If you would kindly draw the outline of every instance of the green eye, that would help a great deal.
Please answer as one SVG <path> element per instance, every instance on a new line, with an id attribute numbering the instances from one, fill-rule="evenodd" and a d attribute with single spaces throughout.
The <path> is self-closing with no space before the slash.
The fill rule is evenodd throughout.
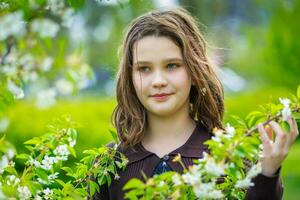
<path id="1" fill-rule="evenodd" d="M 174 63 L 171 63 L 167 65 L 167 68 L 172 69 L 174 69 L 178 67 L 178 65 Z"/>
<path id="2" fill-rule="evenodd" d="M 142 72 L 146 72 L 150 71 L 150 68 L 146 66 L 142 66 L 138 68 L 138 71 Z"/>

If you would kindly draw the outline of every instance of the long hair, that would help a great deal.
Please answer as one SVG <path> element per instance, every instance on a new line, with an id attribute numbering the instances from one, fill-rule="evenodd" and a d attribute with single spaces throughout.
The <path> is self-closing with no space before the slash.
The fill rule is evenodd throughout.
<path id="1" fill-rule="evenodd" d="M 185 65 L 193 83 L 191 87 L 189 98 L 190 100 L 190 117 L 196 121 L 201 122 L 210 132 L 214 127 L 223 128 L 222 123 L 224 112 L 224 100 L 223 87 L 212 67 L 208 61 L 206 53 L 206 42 L 202 34 L 199 30 L 198 25 L 194 18 L 183 8 L 177 8 L 172 10 L 160 11 L 154 11 L 138 17 L 130 25 L 124 39 L 121 51 L 121 57 L 119 69 L 116 80 L 117 80 L 116 91 L 117 104 L 112 116 L 112 122 L 117 131 L 119 139 L 123 148 L 133 147 L 137 144 L 141 142 L 144 136 L 147 125 L 147 119 L 146 110 L 141 103 L 138 98 L 134 88 L 132 79 L 133 57 L 133 48 L 135 43 L 140 39 L 147 36 L 167 37 L 180 47 Z"/>

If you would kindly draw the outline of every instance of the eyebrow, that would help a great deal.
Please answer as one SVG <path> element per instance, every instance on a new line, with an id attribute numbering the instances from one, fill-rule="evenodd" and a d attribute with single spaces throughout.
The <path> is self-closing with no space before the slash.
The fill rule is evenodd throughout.
<path id="1" fill-rule="evenodd" d="M 169 59 L 163 60 L 164 63 L 173 62 L 183 62 L 183 59 L 179 58 L 171 58 Z M 149 64 L 152 62 L 148 61 L 137 61 L 139 62 L 135 62 L 134 65 L 134 66 L 143 65 Z"/>

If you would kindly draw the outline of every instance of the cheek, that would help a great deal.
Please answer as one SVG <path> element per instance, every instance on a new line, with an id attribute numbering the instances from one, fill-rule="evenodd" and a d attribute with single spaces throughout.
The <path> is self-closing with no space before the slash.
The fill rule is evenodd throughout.
<path id="1" fill-rule="evenodd" d="M 142 76 L 139 75 L 141 74 L 137 74 L 135 72 L 132 76 L 132 81 L 137 95 L 140 97 L 142 92 L 143 92 L 144 86 L 144 80 Z"/>
<path id="2" fill-rule="evenodd" d="M 191 87 L 191 78 L 184 69 L 183 71 L 180 71 L 177 73 L 172 74 L 172 76 L 170 76 L 170 81 L 171 81 L 177 85 L 178 87 L 183 88 Z"/>

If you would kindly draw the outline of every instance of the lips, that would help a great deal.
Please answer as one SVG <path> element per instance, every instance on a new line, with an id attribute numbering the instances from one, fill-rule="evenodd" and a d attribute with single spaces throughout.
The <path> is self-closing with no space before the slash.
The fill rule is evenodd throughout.
<path id="1" fill-rule="evenodd" d="M 150 96 L 157 101 L 165 101 L 170 98 L 168 97 L 173 94 L 170 93 L 158 93 Z"/>
<path id="2" fill-rule="evenodd" d="M 150 95 L 153 97 L 162 97 L 170 95 L 171 94 L 165 93 L 157 93 L 159 94 Z"/>

